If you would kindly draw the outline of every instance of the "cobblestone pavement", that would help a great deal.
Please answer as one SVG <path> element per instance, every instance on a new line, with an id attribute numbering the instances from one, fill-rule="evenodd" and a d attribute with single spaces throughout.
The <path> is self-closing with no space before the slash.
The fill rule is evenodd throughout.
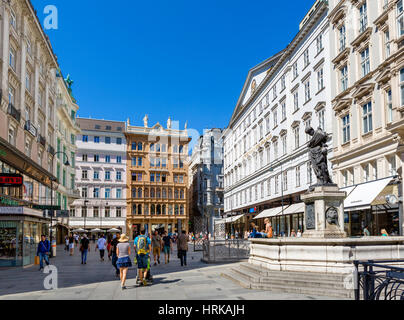
<path id="1" fill-rule="evenodd" d="M 51 264 L 56 266 L 58 271 L 58 290 L 44 290 L 44 279 L 48 275 L 38 271 L 39 267 L 35 266 L 24 268 L 16 268 L 0 269 L 0 300 L 16 299 L 27 300 L 51 300 L 55 299 L 70 300 L 175 300 L 261 300 L 296 300 L 335 299 L 332 298 L 266 291 L 244 289 L 231 281 L 220 276 L 222 271 L 233 266 L 235 264 L 208 265 L 200 261 L 202 252 L 193 252 L 191 244 L 188 256 L 188 266 L 181 267 L 175 250 L 169 264 L 164 264 L 164 255 L 160 260 L 161 264 L 152 267 L 152 272 L 154 279 L 153 285 L 146 287 L 137 287 L 135 284 L 136 270 L 135 266 L 128 270 L 127 290 L 121 290 L 119 278 L 115 277 L 115 272 L 108 258 L 101 262 L 99 258 L 99 252 L 89 251 L 87 265 L 81 265 L 80 251 L 76 250 L 74 256 L 70 256 L 62 247 L 58 247 L 57 257 L 51 259 Z"/>

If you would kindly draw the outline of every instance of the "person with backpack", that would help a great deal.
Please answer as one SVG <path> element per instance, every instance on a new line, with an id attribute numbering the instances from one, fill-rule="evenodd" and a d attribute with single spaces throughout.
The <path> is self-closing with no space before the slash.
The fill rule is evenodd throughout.
<path id="1" fill-rule="evenodd" d="M 147 286 L 147 279 L 146 281 L 149 256 L 152 249 L 151 246 L 151 242 L 150 238 L 145 235 L 145 231 L 143 228 L 140 235 L 135 238 L 134 245 L 138 267 L 138 277 L 143 286 Z"/>
<path id="2" fill-rule="evenodd" d="M 39 256 L 40 262 L 40 266 L 39 271 L 43 269 L 43 260 L 45 260 L 46 264 L 49 265 L 49 258 L 50 248 L 50 244 L 49 240 L 47 240 L 45 235 L 41 235 L 41 240 L 38 245 L 37 252 L 37 256 Z"/>

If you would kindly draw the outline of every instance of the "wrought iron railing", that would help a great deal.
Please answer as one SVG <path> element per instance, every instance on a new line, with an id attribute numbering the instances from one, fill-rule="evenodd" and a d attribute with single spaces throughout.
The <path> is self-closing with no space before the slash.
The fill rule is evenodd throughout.
<path id="1" fill-rule="evenodd" d="M 391 260 L 374 262 L 372 259 L 368 261 L 354 261 L 356 281 L 355 292 L 355 300 L 404 300 L 404 268 L 392 264 L 404 265 L 404 260 Z"/>
<path id="2" fill-rule="evenodd" d="M 19 122 L 21 118 L 21 112 L 15 108 L 13 104 L 11 103 L 9 103 L 7 111 L 7 113 L 17 120 Z"/>
<path id="3" fill-rule="evenodd" d="M 38 142 L 43 146 L 47 145 L 46 144 L 46 139 L 41 135 L 39 135 L 38 138 Z"/>

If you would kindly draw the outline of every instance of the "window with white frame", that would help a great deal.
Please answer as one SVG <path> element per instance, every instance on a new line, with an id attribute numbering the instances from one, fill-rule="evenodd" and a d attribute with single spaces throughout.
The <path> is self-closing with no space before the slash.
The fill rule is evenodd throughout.
<path id="1" fill-rule="evenodd" d="M 364 105 L 363 104 L 362 110 L 363 128 L 363 133 L 365 134 L 372 131 L 373 130 L 372 115 L 372 104 L 373 103 L 369 102 Z"/>
<path id="2" fill-rule="evenodd" d="M 348 86 L 348 68 L 346 64 L 345 66 L 340 69 L 341 83 L 341 92 L 347 90 Z"/>
<path id="3" fill-rule="evenodd" d="M 400 38 L 403 34 L 404 36 L 404 25 L 403 4 L 403 0 L 399 0 L 397 3 L 397 21 L 398 31 L 398 35 Z"/>
<path id="4" fill-rule="evenodd" d="M 27 41 L 27 52 L 31 57 L 32 53 L 32 49 L 31 42 L 28 38 Z"/>
<path id="5" fill-rule="evenodd" d="M 276 99 L 277 97 L 277 85 L 275 82 L 275 85 L 273 87 L 273 99 Z"/>
<path id="6" fill-rule="evenodd" d="M 304 52 L 304 67 L 308 66 L 309 62 L 309 52 L 308 47 Z"/>
<path id="7" fill-rule="evenodd" d="M 317 79 L 318 87 L 318 91 L 322 90 L 324 87 L 324 80 L 323 76 L 324 76 L 323 72 L 323 68 L 322 68 L 317 71 Z"/>
<path id="8" fill-rule="evenodd" d="M 9 88 L 9 92 L 8 96 L 9 100 L 9 104 L 10 104 L 14 105 L 15 103 L 15 90 L 11 85 Z"/>
<path id="9" fill-rule="evenodd" d="M 267 195 L 270 196 L 271 194 L 271 179 L 268 179 L 267 182 Z"/>
<path id="10" fill-rule="evenodd" d="M 266 164 L 269 164 L 270 162 L 270 146 L 267 146 L 266 149 Z"/>
<path id="11" fill-rule="evenodd" d="M 263 123 L 262 121 L 259 125 L 259 135 L 260 139 L 262 139 L 264 135 L 263 124 Z"/>
<path id="12" fill-rule="evenodd" d="M 288 171 L 284 171 L 283 174 L 283 180 L 282 178 L 283 186 L 283 191 L 287 191 L 288 189 Z"/>
<path id="13" fill-rule="evenodd" d="M 389 172 L 391 176 L 393 176 L 397 175 L 396 157 L 396 156 L 394 155 L 390 157 L 388 161 L 389 161 Z"/>
<path id="14" fill-rule="evenodd" d="M 346 31 L 345 24 L 343 24 L 339 29 L 339 49 L 340 53 L 342 51 L 346 48 Z"/>
<path id="15" fill-rule="evenodd" d="M 286 155 L 287 151 L 287 134 L 285 134 L 281 137 L 282 147 L 282 155 Z"/>
<path id="16" fill-rule="evenodd" d="M 261 195 L 261 198 L 264 198 L 264 182 L 262 182 L 261 185 L 261 193 L 260 191 Z"/>
<path id="17" fill-rule="evenodd" d="M 400 84 L 401 100 L 401 106 L 404 106 L 404 68 L 400 70 Z"/>
<path id="18" fill-rule="evenodd" d="M 296 61 L 293 65 L 293 77 L 294 79 L 298 77 L 298 66 Z"/>
<path id="19" fill-rule="evenodd" d="M 323 48 L 323 38 L 321 33 L 320 36 L 319 34 L 316 40 L 317 48 L 317 53 L 319 53 Z"/>
<path id="20" fill-rule="evenodd" d="M 386 93 L 387 113 L 387 119 L 388 123 L 392 122 L 393 120 L 393 110 L 392 97 L 392 93 L 391 88 L 389 91 L 388 89 Z"/>
<path id="21" fill-rule="evenodd" d="M 375 161 L 375 163 L 374 161 L 372 165 L 373 171 L 373 179 L 376 180 L 378 179 L 378 172 L 377 165 L 377 161 Z"/>
<path id="22" fill-rule="evenodd" d="M 370 179 L 370 164 L 368 163 L 363 166 L 363 180 L 364 182 L 368 182 Z"/>
<path id="23" fill-rule="evenodd" d="M 361 57 L 361 65 L 362 75 L 363 77 L 367 75 L 370 71 L 370 64 L 369 51 L 369 47 L 368 47 L 365 49 L 360 53 Z"/>
<path id="24" fill-rule="evenodd" d="M 282 117 L 282 121 L 286 119 L 286 104 L 285 100 L 281 102 L 281 107 Z"/>
<path id="25" fill-rule="evenodd" d="M 307 118 L 309 119 L 306 119 L 304 123 L 305 127 L 305 130 L 310 127 L 311 127 L 311 118 Z M 311 138 L 311 136 L 307 134 L 305 134 L 306 140 L 307 143 Z"/>
<path id="26" fill-rule="evenodd" d="M 307 184 L 311 184 L 310 185 L 313 183 L 312 170 L 311 163 L 309 162 L 307 162 Z"/>
<path id="27" fill-rule="evenodd" d="M 296 182 L 296 187 L 300 187 L 301 184 L 300 179 L 300 166 L 296 166 L 295 170 Z"/>
<path id="28" fill-rule="evenodd" d="M 9 64 L 12 68 L 15 72 L 16 70 L 16 51 L 11 47 L 10 46 L 9 55 Z"/>
<path id="29" fill-rule="evenodd" d="M 284 73 L 281 78 L 281 91 L 285 89 L 286 87 L 286 76 Z"/>
<path id="30" fill-rule="evenodd" d="M 350 141 L 350 115 L 348 114 L 341 118 L 342 124 L 342 131 L 343 143 L 346 143 Z"/>
<path id="31" fill-rule="evenodd" d="M 359 20 L 360 29 L 359 32 L 362 33 L 367 28 L 368 24 L 367 7 L 367 5 L 366 0 L 359 9 L 360 22 Z"/>
<path id="32" fill-rule="evenodd" d="M 347 187 L 348 185 L 348 170 L 347 172 L 346 170 L 342 172 L 343 187 Z"/>
<path id="33" fill-rule="evenodd" d="M 296 126 L 293 130 L 294 135 L 295 149 L 298 149 L 300 146 L 300 127 L 298 126 Z"/>
<path id="34" fill-rule="evenodd" d="M 319 122 L 319 127 L 323 130 L 325 130 L 325 110 L 324 108 L 320 110 L 317 113 L 318 118 Z"/>
<path id="35" fill-rule="evenodd" d="M 15 30 L 17 26 L 16 18 L 16 15 L 14 11 L 14 10 L 11 9 L 10 12 L 10 23 L 13 27 Z"/>
<path id="36" fill-rule="evenodd" d="M 25 82 L 25 86 L 28 92 L 31 92 L 31 75 L 28 71 L 26 74 Z"/>
<path id="37" fill-rule="evenodd" d="M 266 124 L 266 133 L 269 133 L 270 131 L 270 119 L 269 115 L 268 115 L 265 120 Z"/>
<path id="38" fill-rule="evenodd" d="M 310 92 L 310 80 L 308 80 L 304 83 L 305 93 L 305 102 L 308 102 L 309 101 L 311 97 Z"/>
<path id="39" fill-rule="evenodd" d="M 273 123 L 274 129 L 278 124 L 277 113 L 277 109 L 276 107 L 273 111 Z"/>
<path id="40" fill-rule="evenodd" d="M 278 141 L 276 141 L 273 143 L 274 147 L 274 158 L 275 160 L 278 159 Z"/>
<path id="41" fill-rule="evenodd" d="M 275 176 L 275 194 L 278 194 L 279 192 L 279 175 Z"/>
<path id="42" fill-rule="evenodd" d="M 391 51 L 391 42 L 389 29 L 388 31 L 387 29 L 384 33 L 385 50 L 385 58 L 388 59 L 386 58 L 390 57 Z"/>
<path id="43" fill-rule="evenodd" d="M 294 107 L 294 111 L 297 111 L 299 108 L 298 90 L 295 90 L 293 93 Z"/>

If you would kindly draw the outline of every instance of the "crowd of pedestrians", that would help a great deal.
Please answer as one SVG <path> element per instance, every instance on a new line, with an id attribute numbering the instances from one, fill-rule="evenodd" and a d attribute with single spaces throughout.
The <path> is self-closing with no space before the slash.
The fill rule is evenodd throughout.
<path id="1" fill-rule="evenodd" d="M 126 289 L 126 282 L 128 271 L 132 266 L 132 261 L 137 267 L 137 283 L 146 287 L 152 280 L 151 269 L 151 263 L 155 266 L 161 263 L 161 255 L 164 254 L 164 264 L 169 264 L 171 256 L 173 252 L 173 247 L 177 245 L 177 251 L 181 266 L 186 266 L 187 262 L 188 242 L 192 240 L 195 236 L 193 234 L 188 236 L 184 230 L 178 235 L 169 233 L 165 230 L 161 232 L 155 231 L 148 235 L 144 229 L 134 236 L 133 246 L 131 246 L 129 237 L 125 234 L 117 233 L 108 235 L 108 237 L 101 233 L 97 241 L 94 236 L 91 238 L 95 245 L 95 251 L 99 250 L 99 256 L 100 262 L 104 262 L 106 254 L 114 269 L 116 276 L 120 278 L 121 288 Z M 87 256 L 91 248 L 90 244 L 90 240 L 86 234 L 79 235 L 75 234 L 71 234 L 65 238 L 65 249 L 72 257 L 74 254 L 74 248 L 78 246 L 81 254 L 81 264 L 87 264 Z M 41 268 L 43 268 L 43 259 L 47 263 L 49 263 L 48 257 L 45 253 L 50 251 L 50 242 L 44 242 L 38 246 L 38 255 L 40 256 Z M 131 260 L 132 251 L 135 259 Z"/>

